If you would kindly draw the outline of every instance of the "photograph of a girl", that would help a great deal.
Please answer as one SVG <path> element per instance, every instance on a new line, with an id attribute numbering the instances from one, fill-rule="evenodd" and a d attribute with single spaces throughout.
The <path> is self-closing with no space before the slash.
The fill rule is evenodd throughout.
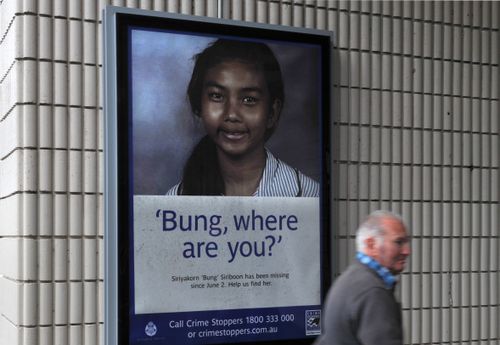
<path id="1" fill-rule="evenodd" d="M 133 167 L 134 195 L 192 195 L 278 197 L 319 197 L 321 172 L 321 67 L 319 49 L 312 45 L 260 40 L 219 38 L 158 31 L 134 30 L 132 34 L 130 93 L 133 129 Z"/>
<path id="2" fill-rule="evenodd" d="M 167 195 L 216 195 L 241 196 L 319 197 L 319 184 L 299 171 L 274 156 L 264 145 L 275 130 L 278 124 L 285 99 L 283 81 L 279 64 L 270 48 L 265 43 L 219 39 L 196 56 L 194 68 L 187 92 L 193 114 L 202 120 L 206 133 L 194 148 L 184 167 L 182 181 L 168 191 Z"/>

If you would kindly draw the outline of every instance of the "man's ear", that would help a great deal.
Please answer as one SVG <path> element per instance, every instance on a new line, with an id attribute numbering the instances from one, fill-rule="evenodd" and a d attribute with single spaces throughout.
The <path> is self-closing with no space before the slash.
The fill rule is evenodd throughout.
<path id="1" fill-rule="evenodd" d="M 365 240 L 365 242 L 367 247 L 369 248 L 373 248 L 375 245 L 375 239 L 372 237 L 370 237 Z"/>
<path id="2" fill-rule="evenodd" d="M 365 253 L 370 256 L 373 256 L 376 246 L 376 241 L 374 237 L 370 237 L 365 239 Z"/>
<path id="3" fill-rule="evenodd" d="M 271 107 L 269 116 L 267 124 L 267 128 L 269 129 L 275 127 L 278 123 L 282 108 L 282 104 L 281 100 L 277 99 L 275 99 Z"/>

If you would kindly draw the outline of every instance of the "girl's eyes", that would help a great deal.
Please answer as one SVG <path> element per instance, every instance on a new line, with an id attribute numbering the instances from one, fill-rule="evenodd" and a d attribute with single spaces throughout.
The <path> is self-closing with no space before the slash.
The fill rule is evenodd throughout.
<path id="1" fill-rule="evenodd" d="M 214 101 L 215 102 L 222 102 L 223 100 L 223 95 L 219 93 L 216 92 L 212 92 L 208 94 L 210 100 Z"/>
<path id="2" fill-rule="evenodd" d="M 253 105 L 257 103 L 257 98 L 251 96 L 247 96 L 243 98 L 243 104 L 249 105 Z"/>
<path id="3" fill-rule="evenodd" d="M 211 101 L 219 103 L 224 101 L 224 96 L 222 93 L 214 92 L 208 92 L 208 97 Z M 258 101 L 259 100 L 255 97 L 251 96 L 244 96 L 242 99 L 242 104 L 247 105 L 255 105 Z"/>

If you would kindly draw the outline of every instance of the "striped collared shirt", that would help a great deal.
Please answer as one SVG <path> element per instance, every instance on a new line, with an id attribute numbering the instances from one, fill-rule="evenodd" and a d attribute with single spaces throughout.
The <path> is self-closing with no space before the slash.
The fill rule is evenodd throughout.
<path id="1" fill-rule="evenodd" d="M 266 150 L 266 155 L 267 157 L 263 175 L 254 196 L 294 197 L 319 197 L 319 183 L 301 173 L 301 172 L 278 159 L 268 150 Z"/>
<path id="2" fill-rule="evenodd" d="M 275 157 L 270 151 L 266 149 L 266 164 L 258 187 L 253 196 L 262 197 L 319 197 L 320 191 L 319 183 Z M 178 195 L 179 184 L 175 184 L 167 193 L 167 195 Z"/>

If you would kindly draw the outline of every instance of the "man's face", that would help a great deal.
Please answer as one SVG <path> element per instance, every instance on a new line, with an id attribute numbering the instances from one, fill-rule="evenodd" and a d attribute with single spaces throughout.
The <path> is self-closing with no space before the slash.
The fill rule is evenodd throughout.
<path id="1" fill-rule="evenodd" d="M 406 264 L 406 260 L 411 253 L 410 246 L 409 237 L 403 224 L 397 219 L 388 218 L 383 221 L 384 227 L 383 241 L 378 242 L 374 241 L 371 248 L 372 252 L 370 255 L 393 274 L 400 274 L 404 269 Z"/>

